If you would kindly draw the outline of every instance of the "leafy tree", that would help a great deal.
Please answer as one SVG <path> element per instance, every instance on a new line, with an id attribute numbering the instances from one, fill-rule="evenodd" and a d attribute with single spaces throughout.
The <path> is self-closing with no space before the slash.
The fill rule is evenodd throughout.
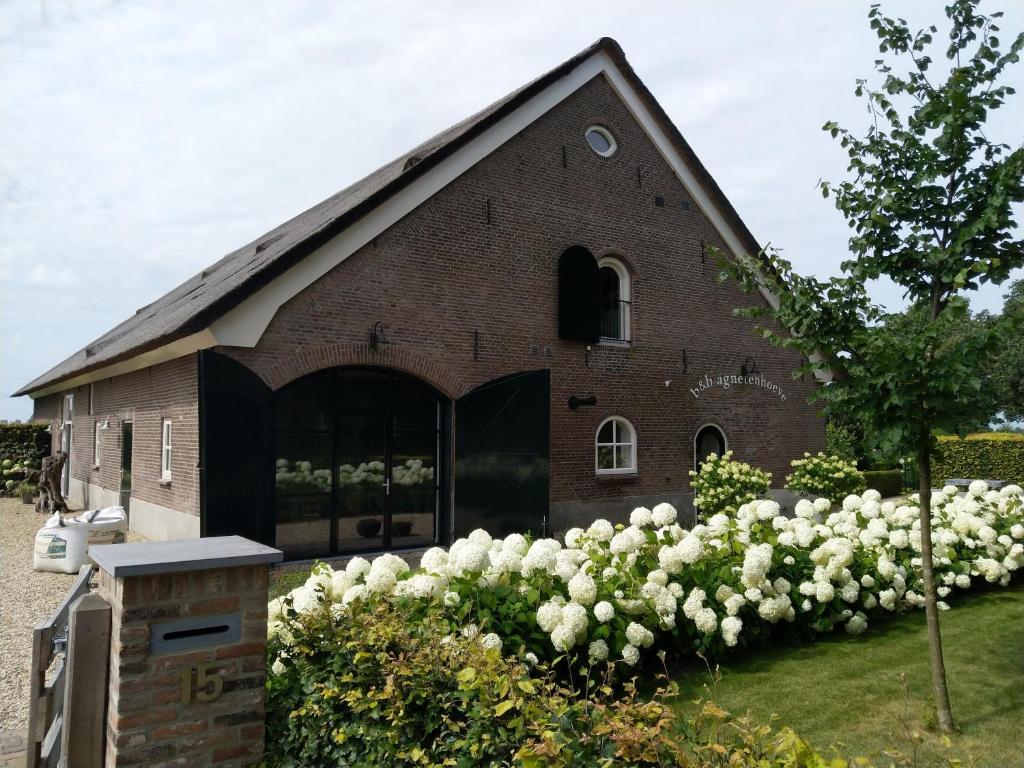
<path id="1" fill-rule="evenodd" d="M 1008 422 L 1024 421 L 1024 332 L 1019 331 L 1010 335 L 998 353 L 992 367 L 992 380 L 996 409 Z M 1005 296 L 1002 316 L 1016 321 L 1019 327 L 1024 323 L 1024 279 L 1011 283 L 1009 292 Z"/>
<path id="2" fill-rule="evenodd" d="M 1005 282 L 1013 268 L 1024 265 L 1024 243 L 1015 237 L 1014 206 L 1024 199 L 1024 149 L 992 141 L 985 133 L 986 119 L 1014 90 L 998 81 L 1024 48 L 1024 33 L 1001 52 L 996 23 L 1001 14 L 980 15 L 976 0 L 954 0 L 944 9 L 950 25 L 945 65 L 933 68 L 934 26 L 912 33 L 905 20 L 886 18 L 877 5 L 867 14 L 883 55 L 893 55 L 908 71 L 898 75 L 884 58 L 875 62 L 879 83 L 857 80 L 855 94 L 866 101 L 872 122 L 862 138 L 831 121 L 824 126 L 848 153 L 848 180 L 820 185 L 825 197 L 832 197 L 853 230 L 849 242 L 851 257 L 842 264 L 842 275 L 823 281 L 799 275 L 774 250 L 765 249 L 760 260 L 723 261 L 723 277 L 733 276 L 748 291 L 764 285 L 777 297 L 772 306 L 739 310 L 746 315 L 770 314 L 786 332 L 760 329 L 774 343 L 801 351 L 810 360 L 795 373 L 825 372 L 831 379 L 819 392 L 829 414 L 856 413 L 874 427 L 868 441 L 888 455 L 915 454 L 920 478 L 921 546 L 933 688 L 940 728 L 948 733 L 954 726 L 946 683 L 933 570 L 930 516 L 934 430 L 966 431 L 987 417 L 982 376 L 995 351 L 1015 328 L 1006 316 L 950 344 L 958 323 L 958 297 L 984 283 Z M 866 285 L 884 275 L 902 287 L 914 310 L 898 323 L 872 300 Z"/>

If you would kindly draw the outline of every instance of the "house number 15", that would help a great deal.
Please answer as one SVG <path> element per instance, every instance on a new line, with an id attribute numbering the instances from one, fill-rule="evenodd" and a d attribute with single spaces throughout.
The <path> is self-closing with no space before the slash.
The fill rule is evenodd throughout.
<path id="1" fill-rule="evenodd" d="M 194 699 L 203 702 L 209 702 L 219 698 L 223 691 L 223 678 L 218 674 L 210 671 L 218 667 L 216 662 L 207 661 L 181 669 L 181 702 L 185 705 L 191 704 Z M 195 681 L 193 686 L 193 672 Z"/>

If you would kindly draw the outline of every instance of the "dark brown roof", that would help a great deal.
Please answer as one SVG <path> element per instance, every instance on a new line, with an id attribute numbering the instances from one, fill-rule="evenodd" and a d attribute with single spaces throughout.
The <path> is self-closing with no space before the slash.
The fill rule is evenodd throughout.
<path id="1" fill-rule="evenodd" d="M 604 37 L 559 66 L 429 140 L 338 193 L 245 246 L 233 252 L 142 309 L 99 338 L 20 389 L 14 396 L 25 395 L 94 369 L 120 362 L 200 331 L 350 225 L 557 80 L 565 76 L 598 51 L 605 50 L 640 95 L 697 178 L 753 254 L 760 248 L 727 199 L 648 89 L 636 75 L 616 40 Z"/>

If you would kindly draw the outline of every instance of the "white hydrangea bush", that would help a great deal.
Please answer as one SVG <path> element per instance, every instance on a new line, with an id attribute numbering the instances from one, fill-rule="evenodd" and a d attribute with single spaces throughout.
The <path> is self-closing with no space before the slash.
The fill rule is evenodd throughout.
<path id="1" fill-rule="evenodd" d="M 857 468 L 855 464 L 835 455 L 827 455 L 823 451 L 813 455 L 805 452 L 802 458 L 791 461 L 793 472 L 786 476 L 785 487 L 790 490 L 811 496 L 839 499 L 849 495 L 862 493 L 866 488 L 864 476 Z"/>
<path id="2" fill-rule="evenodd" d="M 733 451 L 726 451 L 722 456 L 712 453 L 700 464 L 699 471 L 689 471 L 691 485 L 695 493 L 694 505 L 702 517 L 706 518 L 718 513 L 735 514 L 740 506 L 764 496 L 770 488 L 772 474 L 743 462 L 732 460 Z"/>
<path id="3" fill-rule="evenodd" d="M 682 529 L 670 504 L 634 510 L 628 527 L 598 520 L 586 529 L 571 529 L 561 542 L 551 538 L 532 540 L 518 534 L 496 539 L 479 529 L 445 549 L 428 549 L 415 571 L 397 555 L 383 554 L 371 562 L 355 557 L 341 572 L 319 565 L 305 584 L 270 605 L 271 633 L 282 633 L 287 645 L 288 623 L 296 612 L 328 609 L 357 620 L 358 607 L 372 600 L 393 600 L 414 620 L 418 612 L 441 611 L 462 634 L 486 633 L 487 645 L 553 659 L 567 654 L 596 664 L 608 660 L 635 666 L 652 648 L 716 654 L 769 637 L 812 636 L 841 628 L 852 634 L 862 634 L 871 620 L 923 606 L 920 527 L 916 495 L 904 503 L 882 502 L 877 491 L 845 497 L 835 508 L 827 499 L 798 502 L 794 518 L 783 516 L 777 502 L 761 499 L 742 504 L 734 515 L 717 514 L 690 530 Z M 932 496 L 933 557 L 942 609 L 948 608 L 944 597 L 977 584 L 1007 585 L 1024 564 L 1024 492 L 1016 485 L 992 492 L 981 482 L 961 497 L 951 485 Z"/>

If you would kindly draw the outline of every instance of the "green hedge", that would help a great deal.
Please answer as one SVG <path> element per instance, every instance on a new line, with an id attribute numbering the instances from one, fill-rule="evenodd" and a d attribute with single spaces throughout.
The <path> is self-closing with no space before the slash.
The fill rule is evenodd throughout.
<path id="1" fill-rule="evenodd" d="M 943 436 L 939 438 L 939 450 L 936 455 L 932 475 L 937 485 L 950 478 L 983 479 L 994 479 L 1024 485 L 1024 435 L 1012 433 L 976 433 L 961 439 L 955 436 Z"/>
<path id="2" fill-rule="evenodd" d="M 865 471 L 862 473 L 867 488 L 876 490 L 884 497 L 888 497 L 900 495 L 903 491 L 903 474 L 901 469 L 891 469 L 889 470 L 875 470 Z"/>
<path id="3" fill-rule="evenodd" d="M 49 454 L 51 442 L 46 423 L 22 423 L 0 422 L 0 495 L 11 495 L 18 484 L 34 469 L 38 469 L 42 458 Z"/>

